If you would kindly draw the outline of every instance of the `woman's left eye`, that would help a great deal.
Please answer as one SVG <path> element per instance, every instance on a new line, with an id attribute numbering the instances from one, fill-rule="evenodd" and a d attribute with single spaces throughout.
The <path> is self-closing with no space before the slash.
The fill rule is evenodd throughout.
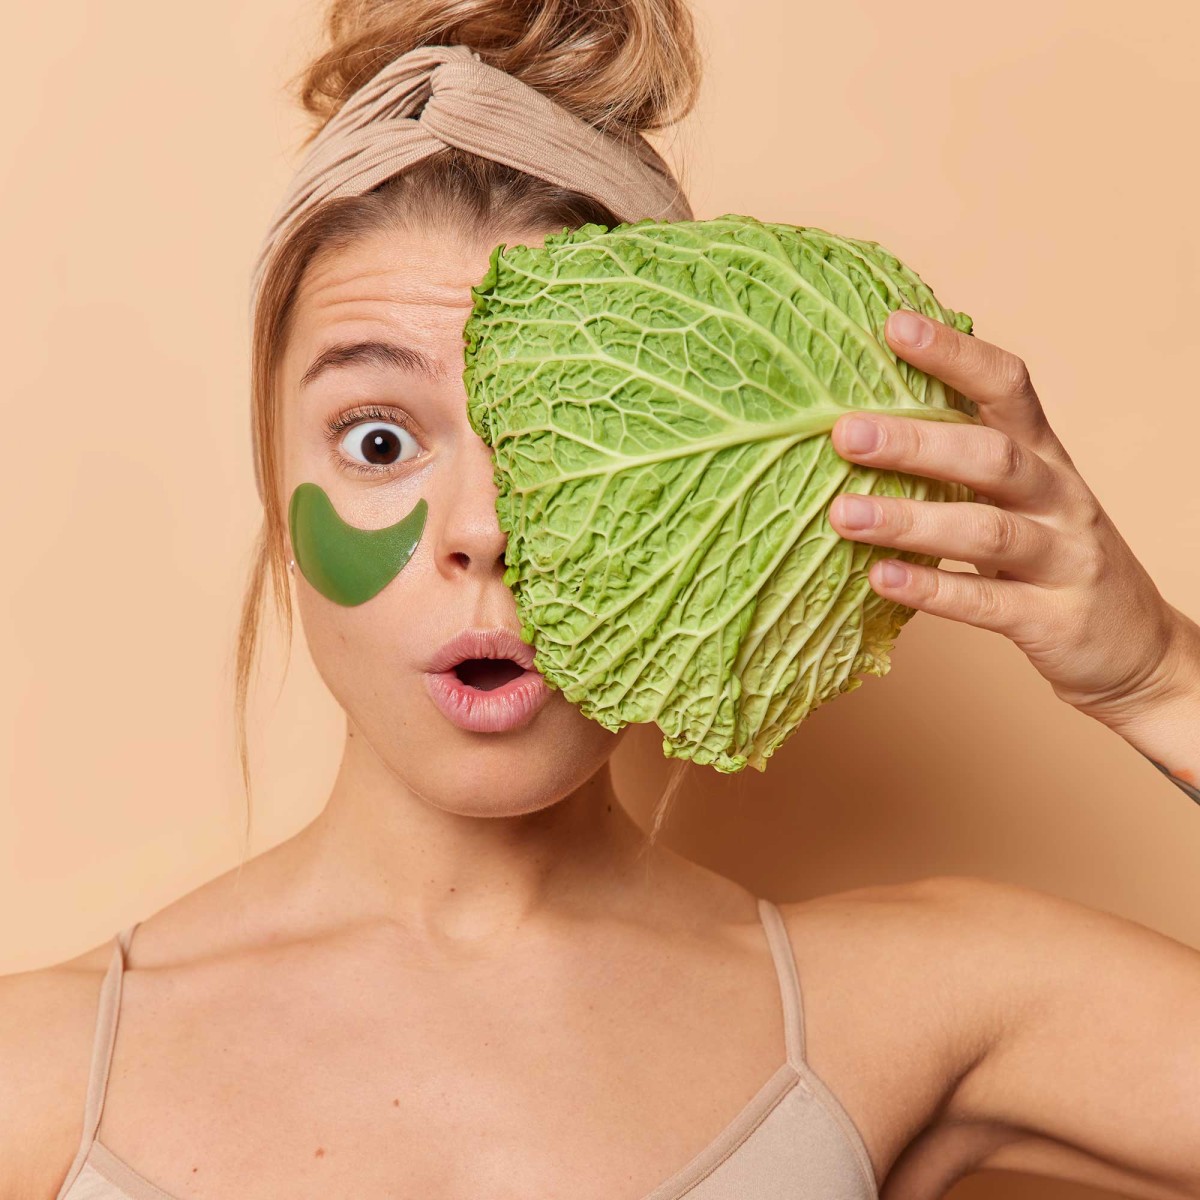
<path id="1" fill-rule="evenodd" d="M 417 443 L 409 430 L 396 422 L 380 419 L 352 419 L 339 439 L 341 448 L 360 470 L 383 470 L 414 456 Z M 406 455 L 406 449 L 412 451 Z"/>

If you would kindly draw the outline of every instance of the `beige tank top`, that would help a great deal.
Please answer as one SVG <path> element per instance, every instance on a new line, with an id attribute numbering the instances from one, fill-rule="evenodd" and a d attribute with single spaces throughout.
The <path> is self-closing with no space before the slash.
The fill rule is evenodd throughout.
<path id="1" fill-rule="evenodd" d="M 795 961 L 782 916 L 774 903 L 762 897 L 757 903 L 779 979 L 784 1014 L 786 1059 L 716 1138 L 642 1200 L 793 1200 L 879 1200 L 873 1168 L 862 1138 L 850 1115 L 805 1062 L 803 1009 Z M 97 1137 L 116 1033 L 125 960 L 138 922 L 117 934 L 112 960 L 102 984 L 86 1099 L 82 1140 L 56 1200 L 177 1200 L 108 1149 Z"/>

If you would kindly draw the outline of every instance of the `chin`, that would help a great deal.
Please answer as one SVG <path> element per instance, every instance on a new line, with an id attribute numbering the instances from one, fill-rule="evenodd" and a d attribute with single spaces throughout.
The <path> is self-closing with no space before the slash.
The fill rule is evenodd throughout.
<path id="1" fill-rule="evenodd" d="M 478 733 L 461 729 L 448 720 L 422 690 L 420 694 L 397 701 L 395 707 L 354 708 L 350 719 L 355 738 L 365 740 L 377 758 L 397 780 L 438 809 L 460 815 L 491 817 L 519 816 L 545 809 L 579 789 L 605 765 L 630 726 L 615 734 L 584 715 L 557 690 L 533 717 L 520 727 L 499 733 Z M 406 711 L 414 717 L 399 724 L 389 717 L 394 711 Z"/>

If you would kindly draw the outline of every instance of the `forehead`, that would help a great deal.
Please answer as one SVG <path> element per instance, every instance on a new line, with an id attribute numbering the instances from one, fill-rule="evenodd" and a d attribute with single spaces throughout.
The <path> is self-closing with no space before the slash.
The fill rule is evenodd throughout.
<path id="1" fill-rule="evenodd" d="M 483 278 L 494 244 L 537 244 L 545 234 L 499 234 L 493 243 L 468 240 L 452 231 L 390 231 L 361 238 L 345 249 L 320 255 L 310 264 L 298 290 L 284 369 L 294 382 L 316 354 L 349 336 L 394 334 L 417 347 L 443 367 L 461 366 L 463 328 L 472 304 L 471 288 Z"/>

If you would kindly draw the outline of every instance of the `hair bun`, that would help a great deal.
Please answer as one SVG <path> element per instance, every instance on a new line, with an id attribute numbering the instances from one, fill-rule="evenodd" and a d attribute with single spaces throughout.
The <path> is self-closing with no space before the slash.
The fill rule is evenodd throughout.
<path id="1" fill-rule="evenodd" d="M 310 141 L 355 91 L 392 60 L 420 45 L 466 44 L 486 62 L 553 98 L 571 113 L 605 131 L 620 136 L 671 126 L 692 110 L 698 92 L 702 65 L 691 13 L 681 0 L 512 0 L 331 0 L 325 21 L 330 47 L 303 70 L 293 85 L 297 100 L 316 121 L 306 140 Z"/>

